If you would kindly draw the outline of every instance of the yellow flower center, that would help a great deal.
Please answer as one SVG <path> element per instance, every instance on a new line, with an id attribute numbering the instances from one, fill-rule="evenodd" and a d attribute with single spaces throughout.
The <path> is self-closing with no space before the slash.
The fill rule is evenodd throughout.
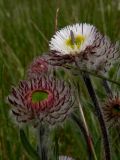
<path id="1" fill-rule="evenodd" d="M 85 37 L 81 35 L 76 35 L 78 36 L 74 37 L 74 43 L 71 38 L 70 36 L 66 41 L 65 40 L 66 45 L 73 49 L 74 49 L 76 45 L 78 49 L 80 48 L 81 44 L 85 41 Z"/>

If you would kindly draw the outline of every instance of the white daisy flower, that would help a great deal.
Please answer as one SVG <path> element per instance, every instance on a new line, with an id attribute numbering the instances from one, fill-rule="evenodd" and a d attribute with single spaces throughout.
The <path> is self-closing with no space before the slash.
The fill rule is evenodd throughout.
<path id="1" fill-rule="evenodd" d="M 85 68 L 99 72 L 105 72 L 110 69 L 111 65 L 115 62 L 120 58 L 120 54 L 118 54 L 119 50 L 119 46 L 116 42 L 116 44 L 111 43 L 111 42 L 108 37 L 102 35 L 93 25 L 88 24 L 84 23 L 86 24 L 77 24 L 70 26 L 68 26 L 56 32 L 56 33 L 51 40 L 49 45 L 50 47 L 50 51 L 51 53 L 49 58 L 48 59 L 52 65 L 63 65 L 64 63 L 68 63 L 75 62 L 75 64 L 81 68 Z"/>
<path id="2" fill-rule="evenodd" d="M 97 31 L 95 27 L 89 24 L 74 24 L 76 25 L 68 26 L 64 28 L 59 31 L 57 31 L 55 35 L 53 37 L 50 42 L 50 50 L 54 50 L 59 52 L 64 55 L 67 54 L 74 54 L 79 53 L 85 50 L 87 46 L 88 46 L 92 45 L 95 39 L 96 33 Z"/>

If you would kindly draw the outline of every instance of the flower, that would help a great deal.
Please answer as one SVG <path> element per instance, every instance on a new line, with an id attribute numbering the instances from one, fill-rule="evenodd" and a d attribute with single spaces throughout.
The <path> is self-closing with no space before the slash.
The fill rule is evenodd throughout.
<path id="1" fill-rule="evenodd" d="M 92 45 L 95 39 L 95 35 L 97 31 L 95 27 L 91 25 L 83 24 L 74 24 L 76 25 L 68 26 L 64 28 L 59 31 L 56 32 L 56 33 L 51 40 L 50 45 L 50 49 L 54 51 L 58 51 L 61 55 L 71 54 L 73 55 L 78 54 L 86 49 L 86 47 Z"/>
<path id="2" fill-rule="evenodd" d="M 27 75 L 29 78 L 33 78 L 37 76 L 41 76 L 45 74 L 50 73 L 51 69 L 52 71 L 52 66 L 48 64 L 47 59 L 46 60 L 45 56 L 41 56 L 43 57 L 40 56 L 36 58 L 35 58 L 31 64 L 29 66 L 27 71 Z"/>
<path id="3" fill-rule="evenodd" d="M 116 61 L 113 60 L 117 60 L 120 56 L 118 53 L 119 49 L 119 47 L 117 43 L 115 44 L 111 43 L 108 37 L 102 35 L 94 26 L 89 24 L 84 23 L 82 24 L 77 24 L 70 26 L 68 26 L 56 32 L 56 34 L 52 37 L 49 45 L 50 47 L 50 52 L 51 52 L 49 56 L 50 63 L 54 65 L 62 65 L 65 63 L 69 63 L 73 62 L 80 68 L 85 68 L 96 71 L 105 72 L 109 69 L 112 63 Z"/>
<path id="4" fill-rule="evenodd" d="M 52 77 L 43 76 L 41 77 L 37 77 L 30 80 L 22 81 L 20 83 L 18 87 L 16 87 L 12 88 L 12 90 L 11 94 L 7 98 L 9 103 L 13 106 L 12 111 L 13 115 L 15 116 L 16 120 L 19 124 L 21 123 L 36 122 L 33 124 L 37 125 L 38 123 L 42 123 L 46 122 L 52 125 L 56 124 L 56 123 L 64 121 L 69 114 L 70 114 L 73 109 L 74 98 L 73 100 L 71 85 L 66 83 L 66 82 L 56 79 Z"/>
<path id="5" fill-rule="evenodd" d="M 73 158 L 66 156 L 59 156 L 59 160 L 75 160 Z"/>
<path id="6" fill-rule="evenodd" d="M 106 103 L 103 107 L 103 113 L 106 121 L 109 125 L 110 126 L 115 126 L 120 125 L 120 97 L 118 96 L 114 96 L 112 99 L 112 97 L 108 99 Z"/>

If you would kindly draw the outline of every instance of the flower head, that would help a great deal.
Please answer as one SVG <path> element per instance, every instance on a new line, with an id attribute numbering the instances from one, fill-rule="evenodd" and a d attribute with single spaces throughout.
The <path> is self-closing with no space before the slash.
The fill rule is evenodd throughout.
<path id="1" fill-rule="evenodd" d="M 49 65 L 46 58 L 44 57 L 46 56 L 41 56 L 43 57 L 40 56 L 36 58 L 35 58 L 28 68 L 27 72 L 27 76 L 30 78 L 33 78 L 37 76 L 41 76 L 48 73 L 49 71 L 50 73 L 50 71 L 52 68 L 53 67 Z"/>
<path id="2" fill-rule="evenodd" d="M 18 87 L 12 89 L 12 90 L 11 94 L 7 98 L 9 103 L 13 106 L 12 111 L 12 112 L 16 119 L 16 121 L 20 123 L 35 122 L 35 125 L 40 122 L 42 122 L 40 123 L 46 122 L 52 125 L 56 124 L 56 123 L 64 121 L 64 120 L 71 112 L 72 111 L 73 99 L 72 93 L 71 86 L 60 80 L 56 80 L 55 78 L 44 76 L 40 77 L 37 77 L 33 79 L 25 81 L 21 81 Z"/>
<path id="3" fill-rule="evenodd" d="M 50 49 L 54 51 L 58 51 L 61 55 L 71 54 L 73 55 L 78 54 L 86 49 L 86 47 L 92 45 L 96 37 L 95 38 L 97 30 L 96 29 L 94 26 L 85 24 L 75 24 L 77 25 L 68 26 L 64 28 L 59 31 L 57 31 L 55 35 L 53 37 L 50 42 Z"/>
<path id="4" fill-rule="evenodd" d="M 103 71 L 107 71 L 110 67 L 112 63 L 120 57 L 120 55 L 118 55 L 119 48 L 118 44 L 112 44 L 109 39 L 108 37 L 101 35 L 101 33 L 92 25 L 88 24 L 84 23 L 86 24 L 77 24 L 70 26 L 68 26 L 56 32 L 56 33 L 53 37 L 50 42 L 50 50 L 52 54 L 50 54 L 50 60 L 51 64 L 58 65 L 62 65 L 65 63 L 74 62 L 74 63 L 81 68 L 86 68 L 92 70 L 103 72 Z"/>
<path id="5" fill-rule="evenodd" d="M 113 97 L 115 98 L 109 98 L 109 99 L 105 105 L 103 107 L 103 112 L 106 122 L 110 125 L 108 126 L 113 126 L 120 125 L 120 97 L 118 96 Z"/>

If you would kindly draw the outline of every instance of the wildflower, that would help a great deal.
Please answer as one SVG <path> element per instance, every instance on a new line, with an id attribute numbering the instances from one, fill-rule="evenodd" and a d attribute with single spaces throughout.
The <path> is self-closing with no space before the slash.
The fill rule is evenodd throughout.
<path id="1" fill-rule="evenodd" d="M 115 126 L 120 125 L 120 97 L 118 96 L 114 96 L 113 98 L 109 98 L 105 105 L 103 107 L 103 113 L 106 121 L 109 125 L 110 126 Z"/>
<path id="2" fill-rule="evenodd" d="M 27 76 L 30 78 L 33 78 L 37 76 L 41 76 L 45 74 L 50 73 L 51 69 L 52 71 L 52 66 L 50 66 L 45 58 L 45 56 L 41 56 L 43 57 L 40 56 L 36 58 L 35 58 L 28 68 L 27 72 Z"/>
<path id="3" fill-rule="evenodd" d="M 50 49 L 54 51 L 58 51 L 60 54 L 64 55 L 68 54 L 72 54 L 73 55 L 78 54 L 86 49 L 86 47 L 92 45 L 94 40 L 95 40 L 95 32 L 97 31 L 96 28 L 91 25 L 83 24 L 75 24 L 77 25 L 69 26 L 68 26 L 62 29 L 55 34 L 51 40 L 50 45 Z"/>
<path id="4" fill-rule="evenodd" d="M 70 26 L 68 26 L 56 32 L 56 33 L 51 40 L 49 45 L 50 47 L 50 52 L 51 52 L 49 56 L 50 63 L 54 65 L 62 65 L 65 63 L 69 63 L 74 62 L 78 67 L 82 68 L 86 68 L 92 70 L 103 72 L 104 71 L 106 72 L 114 61 L 115 60 L 117 60 L 120 55 L 118 55 L 118 51 L 119 49 L 118 44 L 112 44 L 109 39 L 108 37 L 101 35 L 101 33 L 92 25 L 88 24 L 84 23 L 86 24 L 77 24 Z"/>
<path id="5" fill-rule="evenodd" d="M 30 80 L 22 81 L 20 83 L 18 87 L 13 88 L 11 93 L 7 98 L 9 103 L 13 106 L 12 111 L 13 115 L 15 116 L 16 120 L 19 124 L 21 123 L 36 122 L 33 124 L 37 125 L 39 122 L 42 123 L 46 122 L 52 125 L 56 124 L 56 123 L 64 121 L 69 114 L 70 114 L 73 109 L 72 108 L 73 102 L 74 102 L 72 94 L 71 86 L 64 82 L 65 81 L 58 80 L 52 77 L 43 76 L 41 77 L 37 77 Z"/>

